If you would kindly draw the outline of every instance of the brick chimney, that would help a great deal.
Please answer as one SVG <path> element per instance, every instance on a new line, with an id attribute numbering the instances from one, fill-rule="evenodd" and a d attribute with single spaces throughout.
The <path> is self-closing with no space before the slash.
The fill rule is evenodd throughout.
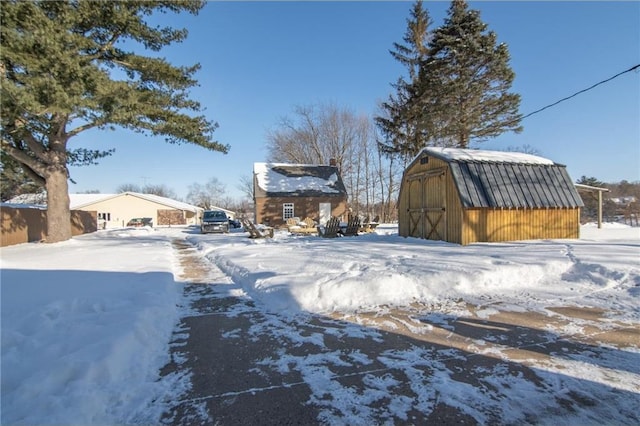
<path id="1" fill-rule="evenodd" d="M 329 161 L 329 165 L 335 167 L 337 166 L 336 160 L 335 158 L 331 158 Z"/>

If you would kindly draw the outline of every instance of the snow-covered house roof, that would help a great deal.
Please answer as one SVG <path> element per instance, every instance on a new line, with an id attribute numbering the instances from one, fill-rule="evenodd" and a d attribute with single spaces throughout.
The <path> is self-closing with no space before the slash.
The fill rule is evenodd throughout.
<path id="1" fill-rule="evenodd" d="M 257 189 L 261 190 L 268 197 L 278 197 L 300 196 L 305 197 L 324 196 L 346 196 L 346 190 L 337 167 L 325 165 L 293 164 L 277 163 L 254 163 L 254 172 Z"/>
<path id="2" fill-rule="evenodd" d="M 570 208 L 583 206 L 583 202 L 576 190 L 564 166 L 542 157 L 523 153 L 449 148 L 429 147 L 423 149 L 413 161 L 412 165 L 420 161 L 428 161 L 428 157 L 437 158 L 448 163 L 464 208 L 488 207 L 493 208 L 552 208 L 559 207 Z"/>
<path id="3" fill-rule="evenodd" d="M 95 203 L 113 198 L 124 196 L 132 196 L 163 205 L 174 209 L 193 212 L 195 213 L 203 210 L 202 208 L 190 204 L 164 197 L 152 194 L 145 194 L 127 191 L 122 193 L 114 194 L 69 194 L 70 200 L 70 208 L 72 209 L 81 208 Z"/>
<path id="4" fill-rule="evenodd" d="M 69 194 L 70 202 L 70 209 L 75 209 L 82 208 L 95 203 L 123 196 L 134 196 L 142 199 L 160 204 L 174 209 L 193 212 L 195 213 L 203 210 L 202 208 L 186 203 L 157 195 L 132 192 L 125 192 L 116 194 L 103 194 L 99 193 L 91 194 Z M 6 203 L 10 204 L 26 204 L 46 206 L 46 193 L 41 193 L 37 194 L 24 194 L 13 198 Z"/>

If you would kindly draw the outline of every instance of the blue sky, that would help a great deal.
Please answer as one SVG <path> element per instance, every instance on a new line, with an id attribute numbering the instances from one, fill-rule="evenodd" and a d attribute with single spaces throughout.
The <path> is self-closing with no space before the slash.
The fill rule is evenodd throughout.
<path id="1" fill-rule="evenodd" d="M 187 41 L 163 50 L 161 54 L 174 64 L 189 65 L 198 62 L 203 66 L 197 76 L 200 84 L 191 94 L 206 107 L 205 114 L 220 125 L 216 133 L 217 140 L 232 147 L 227 155 L 190 145 L 169 145 L 160 138 L 147 137 L 123 130 L 86 132 L 73 139 L 70 147 L 115 148 L 116 152 L 96 166 L 71 168 L 70 192 L 98 191 L 112 194 L 120 184 L 164 184 L 182 198 L 187 195 L 189 185 L 216 178 L 226 185 L 230 197 L 242 196 L 237 187 L 240 176 L 251 176 L 253 162 L 266 161 L 266 132 L 276 127 L 281 117 L 292 114 L 294 106 L 330 102 L 360 114 L 376 115 L 378 103 L 392 92 L 391 84 L 405 71 L 388 53 L 394 42 L 401 42 L 413 2 L 289 2 L 208 2 L 198 16 L 185 15 L 162 16 L 159 22 L 189 29 Z M 481 19 L 508 45 L 516 77 L 512 90 L 521 95 L 521 114 L 527 114 L 640 63 L 640 2 L 482 2 L 470 2 L 471 7 L 481 11 Z M 486 149 L 504 149 L 510 146 L 532 145 L 543 156 L 566 165 L 573 181 L 586 174 L 607 182 L 640 180 L 640 72 L 630 72 L 565 102 L 523 120 L 524 131 L 519 134 L 507 133 L 478 147 Z M 436 26 L 441 25 L 450 2 L 424 2 Z"/>

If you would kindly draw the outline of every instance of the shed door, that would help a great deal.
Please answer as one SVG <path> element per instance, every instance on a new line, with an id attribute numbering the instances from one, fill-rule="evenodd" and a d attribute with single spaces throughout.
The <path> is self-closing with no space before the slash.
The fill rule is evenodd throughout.
<path id="1" fill-rule="evenodd" d="M 435 240 L 446 240 L 446 207 L 445 184 L 446 168 L 440 168 L 417 174 L 408 176 L 409 204 L 408 210 L 409 222 L 409 235 L 420 238 Z"/>

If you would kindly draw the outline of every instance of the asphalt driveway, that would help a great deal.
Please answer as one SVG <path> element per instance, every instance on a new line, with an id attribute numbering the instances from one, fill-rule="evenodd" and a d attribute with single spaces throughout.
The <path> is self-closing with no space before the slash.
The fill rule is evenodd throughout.
<path id="1" fill-rule="evenodd" d="M 186 313 L 174 334 L 172 360 L 161 373 L 181 372 L 191 375 L 191 389 L 163 416 L 164 424 L 181 425 L 447 424 L 639 424 L 640 418 L 633 407 L 640 406 L 640 385 L 628 386 L 622 378 L 629 375 L 640 377 L 640 353 L 621 349 L 640 343 L 640 326 L 609 321 L 603 311 L 576 306 L 556 308 L 548 314 L 507 309 L 498 303 L 476 307 L 453 301 L 451 306 L 415 306 L 349 314 L 287 316 L 266 311 L 245 295 L 224 273 L 201 257 L 187 241 L 177 240 L 173 243 L 184 270 Z M 587 379 L 572 372 L 593 369 L 593 375 Z"/>

